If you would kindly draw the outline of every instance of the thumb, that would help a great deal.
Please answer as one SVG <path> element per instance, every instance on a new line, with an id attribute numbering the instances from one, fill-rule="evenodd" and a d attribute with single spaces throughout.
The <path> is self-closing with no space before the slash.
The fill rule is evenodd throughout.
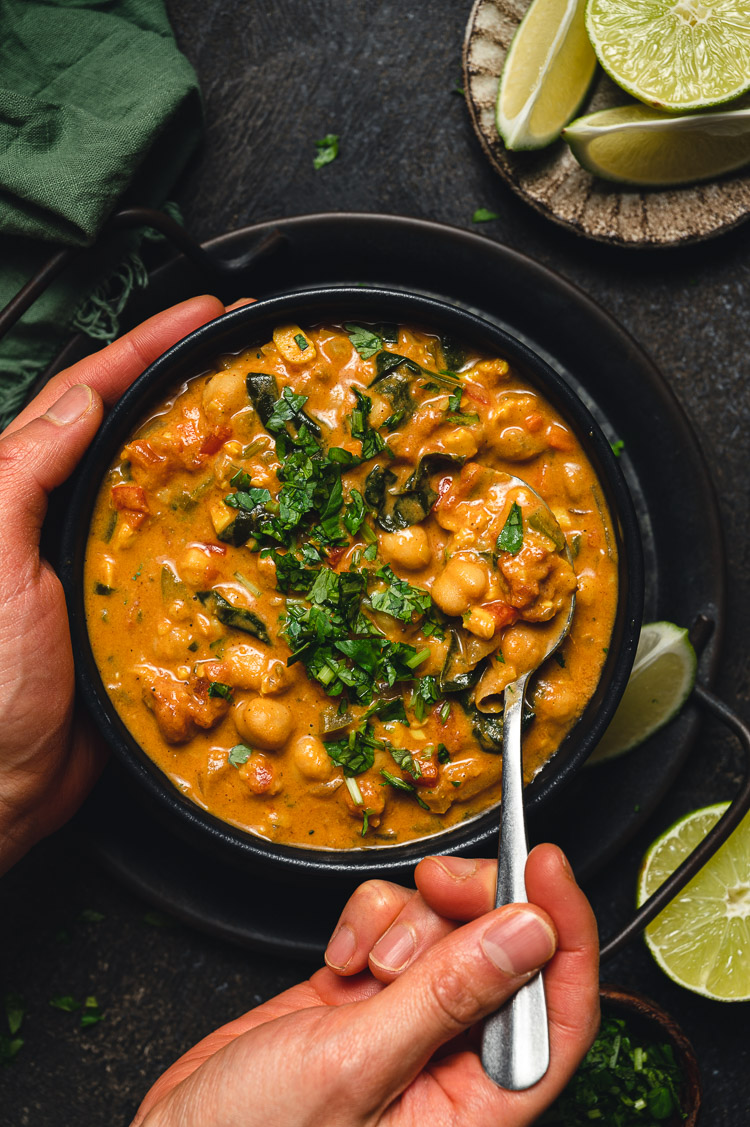
<path id="1" fill-rule="evenodd" d="M 101 421 L 103 408 L 100 396 L 86 385 L 75 385 L 67 390 L 43 415 L 10 434 L 0 437 L 0 510 L 5 531 L 0 541 L 3 553 L 9 555 L 17 567 L 35 560 L 38 549 L 40 529 L 46 513 L 48 494 L 68 478 L 87 448 Z"/>
<path id="2" fill-rule="evenodd" d="M 383 1108 L 401 1092 L 442 1045 L 495 1011 L 552 958 L 558 941 L 553 923 L 543 911 L 530 905 L 512 904 L 496 910 L 450 934 L 419 958 L 410 968 L 378 994 L 351 1009 L 362 1026 L 360 1033 L 371 1059 L 378 1059 L 378 1070 L 365 1070 L 369 1094 L 359 1089 L 365 1103 Z M 350 1029 L 356 1043 L 357 1032 Z"/>

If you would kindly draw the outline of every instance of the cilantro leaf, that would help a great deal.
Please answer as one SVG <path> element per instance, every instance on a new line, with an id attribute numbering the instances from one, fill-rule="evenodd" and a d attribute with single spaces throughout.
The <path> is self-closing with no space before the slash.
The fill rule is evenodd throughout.
<path id="1" fill-rule="evenodd" d="M 229 685 L 219 682 L 212 681 L 209 685 L 208 694 L 209 698 L 222 698 L 230 702 L 233 700 L 232 689 Z"/>
<path id="2" fill-rule="evenodd" d="M 325 745 L 328 754 L 335 766 L 341 767 L 346 777 L 352 777 L 362 773 L 373 766 L 375 745 L 371 738 L 371 726 L 367 723 L 363 728 L 350 733 L 348 737 L 335 741 L 330 741 Z"/>
<path id="3" fill-rule="evenodd" d="M 520 507 L 515 501 L 511 506 L 509 514 L 496 542 L 496 552 L 507 551 L 512 555 L 516 555 L 521 549 L 523 542 L 523 525 L 522 512 Z"/>
<path id="4" fill-rule="evenodd" d="M 398 777 L 392 774 L 385 769 L 381 769 L 380 773 L 391 786 L 395 789 L 407 792 L 413 795 L 420 806 L 425 810 L 429 810 L 430 808 L 419 795 L 413 785 Z"/>
<path id="5" fill-rule="evenodd" d="M 344 328 L 352 345 L 363 359 L 369 359 L 383 349 L 383 338 L 374 331 L 353 323 L 345 323 Z"/>
<path id="6" fill-rule="evenodd" d="M 488 222 L 500 218 L 499 213 L 494 212 L 486 208 L 482 207 L 475 210 L 472 217 L 472 222 L 477 223 Z"/>
<path id="7" fill-rule="evenodd" d="M 318 150 L 313 159 L 313 166 L 316 171 L 335 160 L 339 152 L 339 135 L 331 134 L 327 134 L 326 136 L 315 141 L 316 148 Z"/>
<path id="8" fill-rule="evenodd" d="M 355 489 L 351 489 L 350 499 L 345 508 L 343 516 L 343 522 L 347 530 L 351 536 L 356 536 L 365 520 L 367 511 L 365 505 L 364 500 L 360 492 Z"/>
<path id="9" fill-rule="evenodd" d="M 231 748 L 228 755 L 228 763 L 236 767 L 238 767 L 246 763 L 252 754 L 252 749 L 244 744 L 240 743 Z"/>
<path id="10" fill-rule="evenodd" d="M 5 1011 L 10 1034 L 13 1035 L 17 1033 L 21 1027 L 26 1011 L 25 1002 L 18 994 L 10 993 L 5 996 Z"/>
<path id="11" fill-rule="evenodd" d="M 409 774 L 416 780 L 422 776 L 422 772 L 418 762 L 414 758 L 412 754 L 408 749 L 392 747 L 389 749 L 392 757 L 398 766 Z"/>
<path id="12" fill-rule="evenodd" d="M 356 388 L 352 386 L 357 405 L 350 415 L 350 428 L 352 436 L 362 442 L 362 459 L 366 461 L 374 457 L 385 448 L 385 443 L 378 431 L 371 427 L 368 417 L 372 408 L 372 400 Z"/>
<path id="13" fill-rule="evenodd" d="M 69 995 L 53 996 L 49 1001 L 49 1005 L 65 1012 L 74 1012 L 81 1008 L 81 1003 L 77 1002 L 72 996 Z"/>
<path id="14" fill-rule="evenodd" d="M 386 584 L 385 591 L 375 591 L 370 597 L 370 603 L 373 609 L 408 623 L 428 613 L 432 607 L 432 600 L 428 591 L 414 586 L 396 576 L 389 564 L 375 571 L 375 577 Z"/>

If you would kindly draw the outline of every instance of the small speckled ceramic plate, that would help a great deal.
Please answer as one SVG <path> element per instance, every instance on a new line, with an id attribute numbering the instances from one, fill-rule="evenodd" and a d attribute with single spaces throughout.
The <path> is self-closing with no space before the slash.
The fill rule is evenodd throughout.
<path id="1" fill-rule="evenodd" d="M 473 125 L 490 162 L 516 193 L 547 217 L 581 235 L 605 242 L 634 247 L 673 246 L 709 238 L 736 226 L 750 215 L 750 168 L 720 180 L 676 189 L 626 190 L 597 178 L 579 166 L 566 144 L 562 140 L 535 152 L 508 152 L 495 129 L 495 108 L 499 79 L 509 44 L 528 5 L 528 0 L 476 0 L 467 27 L 464 48 L 464 86 Z M 621 105 L 630 100 L 599 68 L 582 114 Z"/>

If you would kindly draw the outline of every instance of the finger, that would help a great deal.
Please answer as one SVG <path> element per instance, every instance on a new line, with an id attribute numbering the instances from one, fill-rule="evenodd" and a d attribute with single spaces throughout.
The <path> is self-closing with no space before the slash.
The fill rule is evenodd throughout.
<path id="1" fill-rule="evenodd" d="M 446 936 L 377 995 L 348 1011 L 345 1036 L 356 1061 L 360 1049 L 363 1057 L 379 1063 L 360 1080 L 360 1093 L 368 1106 L 383 1108 L 410 1083 L 435 1052 L 443 1045 L 494 1011 L 553 956 L 556 945 L 556 933 L 551 919 L 532 905 L 509 905 L 494 911 Z"/>
<path id="2" fill-rule="evenodd" d="M 415 961 L 425 951 L 454 930 L 457 925 L 451 920 L 446 919 L 435 912 L 427 905 L 418 892 L 411 897 L 387 931 L 376 942 L 369 955 L 369 966 L 372 973 L 380 982 L 389 983 Z"/>
<path id="3" fill-rule="evenodd" d="M 339 974 L 350 975 L 360 972 L 367 966 L 369 954 L 373 946 L 394 921 L 402 909 L 415 895 L 413 891 L 382 880 L 372 880 L 364 883 L 357 888 L 345 906 L 326 949 L 325 960 L 329 968 Z"/>
<path id="4" fill-rule="evenodd" d="M 161 354 L 195 329 L 223 314 L 225 310 L 219 299 L 209 295 L 188 299 L 150 318 L 105 348 L 78 362 L 55 376 L 43 390 L 6 429 L 5 435 L 15 432 L 30 421 L 42 415 L 72 386 L 83 383 L 93 388 L 108 406 L 117 400 L 128 386 Z"/>
<path id="5" fill-rule="evenodd" d="M 554 919 L 558 930 L 558 951 L 547 973 L 547 989 L 551 1039 L 563 1049 L 570 1044 L 584 1044 L 586 1050 L 595 1037 L 599 1019 L 598 930 L 593 911 L 580 888 L 562 851 L 554 845 L 540 845 L 530 853 L 526 869 L 526 882 L 529 899 L 549 913 Z"/>
<path id="6" fill-rule="evenodd" d="M 497 864 L 493 860 L 445 856 L 427 857 L 415 869 L 415 882 L 424 900 L 432 909 L 443 917 L 464 922 L 477 918 L 494 907 Z"/>
<path id="7" fill-rule="evenodd" d="M 67 479 L 84 453 L 101 421 L 103 410 L 101 398 L 93 389 L 85 385 L 75 385 L 49 406 L 47 413 L 0 439 L 0 510 L 3 514 L 5 534 L 0 541 L 2 556 L 12 561 L 14 580 L 19 581 L 25 568 L 37 568 L 39 534 L 46 510 L 48 494 Z"/>
<path id="8" fill-rule="evenodd" d="M 565 857 L 556 846 L 544 845 L 532 850 L 525 869 L 528 896 L 553 919 L 558 933 L 558 949 L 544 971 L 550 1033 L 550 1068 L 540 1082 L 525 1092 L 508 1092 L 498 1088 L 486 1077 L 477 1054 L 461 1052 L 432 1063 L 428 1071 L 442 1090 L 449 1104 L 460 1103 L 467 1120 L 477 1127 L 494 1127 L 501 1121 L 505 1127 L 521 1127 L 535 1120 L 564 1089 L 596 1035 L 599 1020 L 598 943 L 595 918 L 585 897 L 577 885 Z"/>

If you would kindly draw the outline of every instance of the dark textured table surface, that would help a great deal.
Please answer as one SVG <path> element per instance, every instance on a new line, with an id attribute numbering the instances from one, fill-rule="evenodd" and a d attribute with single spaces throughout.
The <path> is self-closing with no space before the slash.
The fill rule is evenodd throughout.
<path id="1" fill-rule="evenodd" d="M 750 224 L 713 243 L 662 253 L 622 251 L 584 242 L 547 223 L 513 196 L 486 165 L 458 93 L 462 37 L 471 4 L 424 0 L 408 6 L 391 0 L 330 0 L 322 5 L 286 0 L 267 5 L 236 0 L 173 0 L 169 5 L 179 43 L 197 70 L 206 99 L 206 146 L 175 192 L 190 230 L 201 239 L 260 220 L 315 211 L 354 210 L 400 213 L 472 228 L 472 212 L 481 205 L 499 213 L 480 233 L 540 260 L 582 287 L 623 323 L 655 359 L 695 424 L 714 476 L 726 539 L 729 586 L 727 626 L 717 685 L 719 693 L 750 715 L 750 558 L 747 525 L 749 473 L 748 317 Z M 39 847 L 4 880 L 0 893 L 1 986 L 24 994 L 28 1008 L 22 1049 L 11 1067 L 0 1069 L 0 1123 L 38 1127 L 128 1123 L 143 1093 L 167 1064 L 211 1029 L 302 977 L 310 967 L 243 951 L 151 914 L 150 907 L 116 885 L 65 831 Z M 638 941 L 606 966 L 606 979 L 641 989 L 673 1013 L 695 1044 L 703 1071 L 706 1127 L 740 1127 L 747 1122 L 750 1097 L 748 1006 L 714 1004 L 671 985 Z M 741 768 L 738 751 L 722 730 L 707 723 L 677 787 L 636 840 L 588 889 L 605 933 L 626 916 L 632 902 L 637 865 L 647 843 L 684 811 L 733 795 Z M 52 995 L 96 996 L 105 1016 L 101 1023 L 80 1031 L 78 1017 L 49 1007 Z M 339 160 L 316 173 L 312 164 L 315 140 L 330 131 L 342 137 Z M 252 884 L 238 881 L 237 897 L 253 897 Z M 80 917 L 87 908 L 103 915 L 96 923 Z"/>

